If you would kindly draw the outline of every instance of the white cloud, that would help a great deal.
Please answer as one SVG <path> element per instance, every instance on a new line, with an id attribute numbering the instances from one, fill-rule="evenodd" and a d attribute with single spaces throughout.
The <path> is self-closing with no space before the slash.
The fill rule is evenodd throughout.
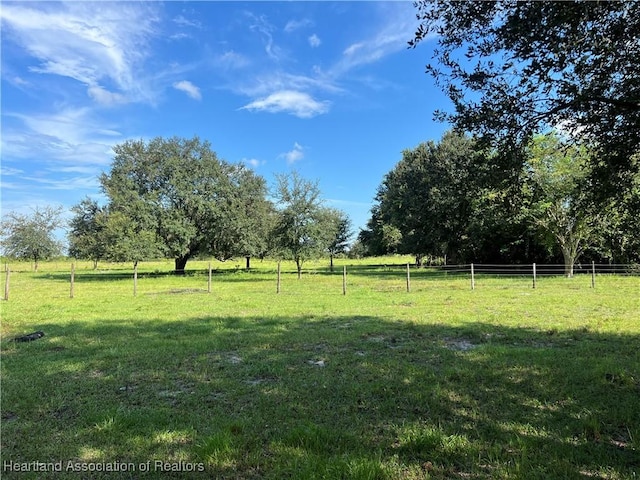
<path id="1" fill-rule="evenodd" d="M 249 159 L 243 158 L 240 162 L 249 165 L 250 167 L 257 168 L 262 165 L 263 165 L 267 162 L 253 158 Z"/>
<path id="2" fill-rule="evenodd" d="M 303 159 L 304 157 L 304 147 L 295 141 L 293 149 L 278 156 L 285 158 L 286 162 L 291 165 L 292 164 Z"/>
<path id="3" fill-rule="evenodd" d="M 177 17 L 173 18 L 173 22 L 182 27 L 202 28 L 202 23 L 197 20 L 190 20 L 186 18 L 182 15 L 178 15 Z"/>
<path id="4" fill-rule="evenodd" d="M 329 73 L 333 76 L 340 77 L 354 68 L 364 65 L 374 63 L 391 54 L 407 49 L 407 40 L 412 37 L 417 27 L 418 21 L 412 13 L 413 6 L 408 2 L 393 2 L 391 3 L 379 3 L 380 15 L 384 20 L 384 24 L 374 30 L 372 35 L 350 45 L 343 50 L 342 58 L 331 68 Z"/>
<path id="5" fill-rule="evenodd" d="M 246 67 L 250 62 L 248 58 L 243 55 L 231 50 L 224 53 L 218 57 L 216 61 L 217 65 L 221 66 L 227 69 L 238 69 Z"/>
<path id="6" fill-rule="evenodd" d="M 4 177 L 5 176 L 15 176 L 24 173 L 24 171 L 20 169 L 13 168 L 2 165 L 1 167 L 0 165 L 0 175 Z M 3 185 L 4 187 L 4 183 L 3 181 Z"/>
<path id="7" fill-rule="evenodd" d="M 107 90 L 97 85 L 95 86 L 90 86 L 87 91 L 90 97 L 94 99 L 98 103 L 105 105 L 115 105 L 119 104 L 126 103 L 126 98 L 121 94 L 107 91 Z"/>
<path id="8" fill-rule="evenodd" d="M 265 15 L 257 16 L 249 12 L 244 13 L 251 18 L 252 22 L 249 27 L 252 31 L 256 31 L 262 34 L 265 51 L 270 58 L 277 61 L 284 57 L 283 51 L 279 46 L 275 45 L 272 32 L 276 30 L 274 26 L 270 23 Z"/>
<path id="9" fill-rule="evenodd" d="M 37 63 L 30 66 L 30 72 L 57 75 L 73 79 L 95 89 L 106 82 L 115 86 L 119 95 L 130 100 L 152 102 L 150 85 L 144 75 L 140 74 L 142 65 L 147 57 L 149 39 L 157 34 L 156 28 L 157 18 L 154 6 L 148 2 L 140 3 L 69 2 L 52 4 L 46 3 L 5 3 L 0 11 L 4 32 L 4 41 L 14 42 L 22 47 Z M 105 100 L 104 92 L 93 91 L 92 98 L 101 101 Z M 112 102 L 116 99 L 112 95 L 108 101 Z"/>
<path id="10" fill-rule="evenodd" d="M 351 45 L 344 50 L 343 53 L 346 56 L 350 56 L 352 55 L 365 46 L 364 42 L 358 42 Z"/>
<path id="11" fill-rule="evenodd" d="M 172 86 L 176 89 L 184 92 L 192 98 L 197 100 L 201 100 L 202 96 L 201 95 L 200 89 L 189 81 L 183 80 L 184 81 L 175 82 Z"/>
<path id="12" fill-rule="evenodd" d="M 324 101 L 322 102 L 317 101 L 308 94 L 303 92 L 291 90 L 282 90 L 271 94 L 263 98 L 258 99 L 240 108 L 255 111 L 264 111 L 274 113 L 285 112 L 301 118 L 310 118 L 320 114 L 326 113 L 329 109 L 329 102 Z"/>
<path id="13" fill-rule="evenodd" d="M 315 34 L 314 34 L 307 38 L 311 47 L 318 47 L 322 43 L 320 38 Z"/>
<path id="14" fill-rule="evenodd" d="M 53 113 L 28 115 L 5 112 L 6 121 L 3 126 L 3 133 L 0 144 L 4 157 L 14 159 L 26 159 L 38 157 L 45 163 L 51 163 L 60 166 L 64 164 L 100 166 L 108 165 L 113 157 L 112 146 L 123 138 L 121 134 L 105 125 L 104 121 L 95 119 L 87 108 L 74 109 L 69 108 Z"/>
<path id="15" fill-rule="evenodd" d="M 311 20 L 304 18 L 306 19 L 296 20 L 292 20 L 288 21 L 284 28 L 285 33 L 290 33 L 294 31 L 304 27 L 313 25 L 313 22 Z"/>

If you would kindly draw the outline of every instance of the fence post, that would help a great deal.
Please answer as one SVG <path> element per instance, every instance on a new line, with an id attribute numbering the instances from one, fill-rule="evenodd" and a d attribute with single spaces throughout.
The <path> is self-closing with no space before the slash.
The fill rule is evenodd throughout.
<path id="1" fill-rule="evenodd" d="M 596 262 L 592 261 L 592 288 L 595 288 L 595 263 Z"/>
<path id="2" fill-rule="evenodd" d="M 70 298 L 73 299 L 74 297 L 74 291 L 75 271 L 75 263 L 72 263 L 71 266 L 70 285 Z"/>
<path id="3" fill-rule="evenodd" d="M 533 289 L 537 288 L 536 287 L 536 263 L 533 263 Z"/>
<path id="4" fill-rule="evenodd" d="M 9 300 L 9 294 L 10 274 L 10 270 L 8 266 L 9 265 L 5 265 L 6 270 L 5 289 L 4 296 L 4 300 L 7 301 Z"/>
<path id="5" fill-rule="evenodd" d="M 471 270 L 471 289 L 474 290 L 475 290 L 475 281 L 474 264 L 472 263 L 470 264 Z"/>
<path id="6" fill-rule="evenodd" d="M 407 263 L 406 272 L 406 284 L 407 292 L 410 292 L 410 287 L 411 289 L 410 282 L 410 265 L 411 264 Z"/>
<path id="7" fill-rule="evenodd" d="M 278 294 L 280 293 L 281 273 L 281 263 L 282 262 L 278 261 L 277 268 L 277 276 L 276 293 Z"/>
<path id="8" fill-rule="evenodd" d="M 137 260 L 134 264 L 134 286 L 133 295 L 136 296 L 137 296 L 137 290 L 138 270 L 138 263 Z"/>
<path id="9" fill-rule="evenodd" d="M 343 295 L 346 295 L 346 287 L 347 289 L 346 280 L 346 266 L 343 266 Z"/>
<path id="10" fill-rule="evenodd" d="M 212 271 L 211 262 L 209 262 L 208 265 L 208 285 L 207 292 L 210 293 L 211 293 L 212 275 Z"/>

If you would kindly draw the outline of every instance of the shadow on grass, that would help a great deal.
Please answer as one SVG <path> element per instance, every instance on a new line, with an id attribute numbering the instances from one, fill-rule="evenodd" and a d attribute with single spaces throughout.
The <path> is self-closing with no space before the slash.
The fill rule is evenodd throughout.
<path id="1" fill-rule="evenodd" d="M 207 471 L 161 471 L 109 474 L 94 471 L 91 478 L 631 478 L 640 467 L 639 453 L 640 337 L 632 335 L 605 335 L 585 330 L 559 332 L 499 327 L 479 323 L 457 328 L 437 324 L 417 325 L 370 317 L 197 317 L 183 322 L 146 321 L 137 325 L 111 318 L 91 328 L 81 322 L 39 325 L 48 336 L 28 344 L 3 343 L 2 461 L 35 461 L 130 462 L 136 465 L 149 461 L 202 463 Z M 81 478 L 76 474 L 14 474 L 16 478 Z"/>

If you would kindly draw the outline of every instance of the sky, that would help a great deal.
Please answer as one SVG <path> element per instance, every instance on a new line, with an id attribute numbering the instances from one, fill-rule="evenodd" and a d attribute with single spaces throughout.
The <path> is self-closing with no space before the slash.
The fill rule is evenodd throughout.
<path id="1" fill-rule="evenodd" d="M 435 109 L 451 110 L 448 100 L 424 71 L 436 42 L 431 38 L 411 50 L 407 45 L 417 26 L 413 2 L 207 1 L 126 2 L 15 2 L 3 0 L 0 5 L 1 35 L 1 212 L 27 213 L 42 206 L 61 206 L 69 217 L 69 209 L 87 196 L 106 204 L 97 176 L 109 171 L 113 156 L 112 147 L 128 140 L 196 136 L 209 142 L 220 159 L 247 165 L 273 185 L 276 174 L 298 171 L 305 179 L 317 181 L 327 206 L 343 210 L 351 218 L 355 233 L 366 225 L 377 189 L 385 175 L 401 158 L 403 150 L 442 136 L 448 125 L 432 120 Z"/>

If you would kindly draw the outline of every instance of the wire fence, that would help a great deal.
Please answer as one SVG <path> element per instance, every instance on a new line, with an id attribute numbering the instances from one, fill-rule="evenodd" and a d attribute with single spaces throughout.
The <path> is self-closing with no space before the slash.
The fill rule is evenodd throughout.
<path id="1" fill-rule="evenodd" d="M 135 296 L 141 293 L 212 293 L 218 284 L 235 285 L 245 293 L 276 293 L 295 294 L 312 284 L 312 294 L 334 294 L 368 290 L 379 291 L 427 291 L 436 288 L 462 289 L 491 288 L 539 288 L 547 279 L 565 277 L 568 269 L 562 264 L 465 264 L 416 267 L 412 264 L 380 264 L 376 265 L 348 264 L 337 266 L 332 270 L 325 267 L 304 270 L 301 283 L 297 278 L 297 271 L 291 264 L 245 269 L 239 268 L 215 269 L 205 263 L 203 268 L 196 268 L 181 275 L 165 270 L 142 271 L 118 268 L 110 270 L 77 269 L 75 263 L 67 270 L 56 270 L 37 273 L 18 270 L 14 272 L 6 265 L 4 275 L 4 300 L 8 301 L 11 296 L 11 275 L 29 273 L 29 282 L 46 281 L 68 284 L 68 294 L 71 299 L 77 294 L 76 285 L 100 284 L 106 288 L 122 288 L 123 284 L 130 282 L 129 291 Z M 640 295 L 640 266 L 636 264 L 590 264 L 574 264 L 572 277 L 579 279 L 571 285 L 582 288 L 597 288 L 598 279 L 632 277 L 638 277 L 637 294 Z M 139 289 L 140 281 L 143 288 Z"/>

